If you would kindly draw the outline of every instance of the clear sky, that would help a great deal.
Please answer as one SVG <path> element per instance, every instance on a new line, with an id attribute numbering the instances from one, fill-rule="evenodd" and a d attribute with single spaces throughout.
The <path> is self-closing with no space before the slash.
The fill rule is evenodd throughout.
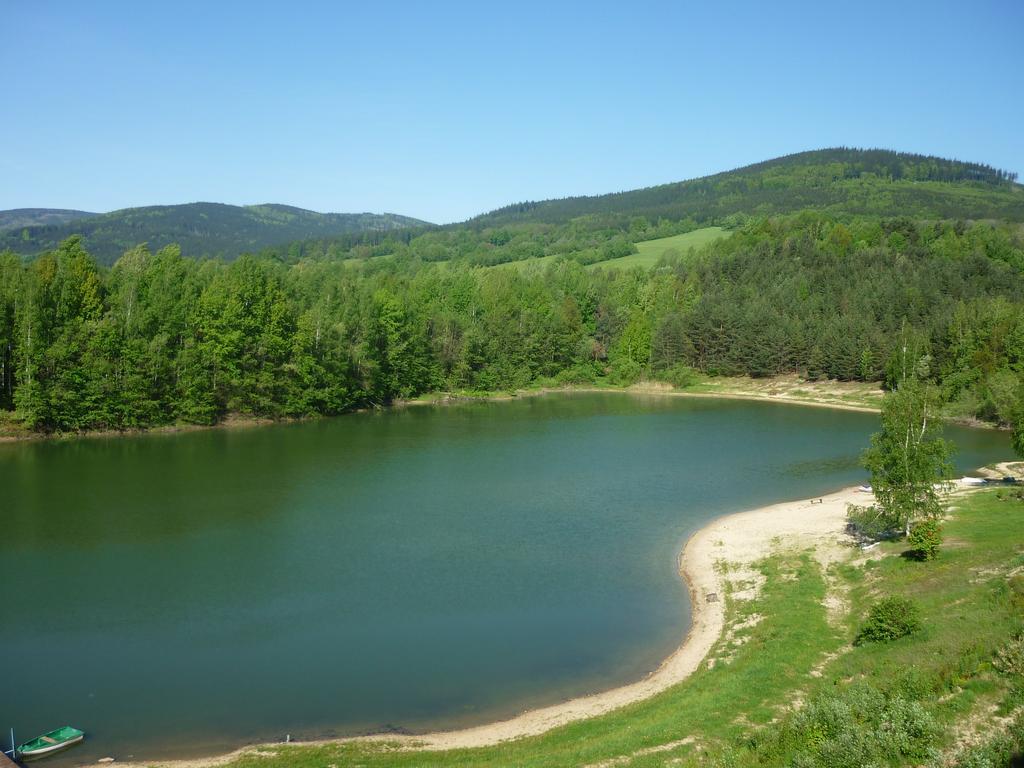
<path id="1" fill-rule="evenodd" d="M 797 151 L 836 145 L 891 148 L 983 162 L 1024 174 L 1024 6 L 1020 0 L 841 2 L 557 2 L 199 2 L 0 0 L 0 208 L 61 207 L 100 211 L 138 205 L 209 201 L 245 204 L 276 201 L 322 211 L 391 211 L 445 223 L 520 200 L 609 192 L 690 178 Z"/>

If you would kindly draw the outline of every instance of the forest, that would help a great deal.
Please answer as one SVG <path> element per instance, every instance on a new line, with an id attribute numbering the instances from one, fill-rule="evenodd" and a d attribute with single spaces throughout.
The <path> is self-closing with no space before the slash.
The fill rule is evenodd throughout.
<path id="1" fill-rule="evenodd" d="M 481 245 L 558 253 L 559 228 L 531 238 L 503 227 L 420 233 L 380 258 L 276 254 L 246 255 L 232 262 L 186 258 L 177 246 L 130 248 L 110 269 L 99 266 L 76 236 L 31 261 L 10 252 L 0 255 L 0 407 L 30 429 L 43 432 L 134 428 L 175 423 L 214 424 L 233 413 L 272 418 L 335 414 L 435 391 L 501 391 L 541 384 L 628 384 L 648 377 L 685 386 L 696 374 L 765 376 L 783 372 L 848 380 L 886 380 L 901 345 L 914 345 L 926 378 L 939 384 L 948 414 L 1005 423 L 1013 421 L 1024 368 L 1024 240 L 1016 224 L 803 213 L 733 220 L 733 233 L 697 252 L 671 253 L 652 269 L 584 268 L 589 250 L 628 251 L 635 241 L 693 227 L 693 222 L 638 223 L 630 233 L 580 234 L 584 248 L 526 267 L 492 266 L 475 256 Z M 468 256 L 451 258 L 461 243 Z"/>
<path id="2" fill-rule="evenodd" d="M 471 219 L 467 226 L 488 227 L 517 222 L 560 224 L 585 216 L 604 226 L 626 227 L 635 215 L 654 221 L 660 218 L 675 220 L 688 217 L 702 223 L 737 214 L 776 215 L 811 209 L 852 214 L 936 218 L 996 219 L 1024 221 L 1024 202 L 1015 183 L 1017 174 L 981 164 L 879 149 L 867 150 L 840 147 L 793 154 L 702 178 L 619 193 L 514 204 Z"/>

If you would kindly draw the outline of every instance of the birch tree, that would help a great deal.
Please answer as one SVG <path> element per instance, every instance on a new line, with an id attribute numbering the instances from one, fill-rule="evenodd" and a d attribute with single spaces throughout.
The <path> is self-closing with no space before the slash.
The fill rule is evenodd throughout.
<path id="1" fill-rule="evenodd" d="M 951 477 L 952 469 L 950 461 L 953 446 L 941 437 L 942 424 L 938 413 L 939 397 L 936 389 L 922 380 L 927 371 L 927 358 L 919 358 L 913 369 L 904 364 L 900 383 L 884 398 L 881 415 L 881 430 L 872 436 L 871 445 L 863 455 L 862 462 L 871 473 L 872 487 L 877 504 L 873 511 L 889 528 L 903 531 L 908 536 L 912 525 L 917 520 L 940 518 L 942 511 L 939 494 L 943 483 Z"/>

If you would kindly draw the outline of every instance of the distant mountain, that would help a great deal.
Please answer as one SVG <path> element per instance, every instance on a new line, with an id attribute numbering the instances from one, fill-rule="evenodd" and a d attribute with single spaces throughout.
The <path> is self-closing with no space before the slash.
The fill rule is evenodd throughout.
<path id="1" fill-rule="evenodd" d="M 794 154 L 702 178 L 618 193 L 518 203 L 470 219 L 465 224 L 478 229 L 516 223 L 562 224 L 579 217 L 593 217 L 612 227 L 621 227 L 633 217 L 644 217 L 651 221 L 691 218 L 699 222 L 714 222 L 732 214 L 769 215 L 787 213 L 808 208 L 856 214 L 929 218 L 996 219 L 1024 221 L 1024 188 L 1015 183 L 1016 175 L 984 165 L 921 155 L 874 149 L 831 148 Z"/>
<path id="2" fill-rule="evenodd" d="M 23 208 L 0 211 L 0 232 L 7 230 L 44 225 L 60 225 L 72 221 L 94 216 L 98 214 L 83 211 L 64 209 L 32 208 Z"/>
<path id="3" fill-rule="evenodd" d="M 298 240 L 370 231 L 390 230 L 428 224 L 420 220 L 388 213 L 320 213 L 284 205 L 268 204 L 243 207 L 216 203 L 190 203 L 192 204 L 130 208 L 63 223 L 28 226 L 0 232 L 0 251 L 7 249 L 29 256 L 54 248 L 60 241 L 73 234 L 81 234 L 89 252 L 101 263 L 112 264 L 126 249 L 147 242 L 153 251 L 171 243 L 179 244 L 184 254 L 193 257 L 214 256 L 232 259 L 243 253 Z"/>

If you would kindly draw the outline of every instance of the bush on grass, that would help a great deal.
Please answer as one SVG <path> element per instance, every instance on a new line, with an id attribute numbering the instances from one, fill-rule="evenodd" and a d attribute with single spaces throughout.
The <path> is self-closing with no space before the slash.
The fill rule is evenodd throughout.
<path id="1" fill-rule="evenodd" d="M 917 559 L 927 561 L 935 558 L 941 545 L 943 538 L 942 527 L 938 520 L 926 519 L 915 523 L 911 528 L 908 540 L 911 552 Z"/>
<path id="2" fill-rule="evenodd" d="M 901 533 L 901 524 L 898 519 L 888 514 L 879 506 L 863 506 L 850 504 L 848 508 L 847 515 L 847 531 L 859 541 L 863 543 L 874 542 L 898 537 Z"/>
<path id="3" fill-rule="evenodd" d="M 866 622 L 855 638 L 856 645 L 873 642 L 887 642 L 913 634 L 920 629 L 920 612 L 918 606 L 911 600 L 898 596 L 890 596 L 879 601 L 871 608 Z"/>
<path id="4" fill-rule="evenodd" d="M 1012 676 L 1024 676 L 1024 635 L 1009 641 L 1006 645 L 997 650 L 992 665 L 999 671 Z"/>
<path id="5" fill-rule="evenodd" d="M 792 755 L 789 764 L 797 768 L 860 768 L 864 766 L 889 764 L 894 756 L 919 760 L 931 757 L 931 746 L 939 730 L 937 723 L 919 702 L 897 695 L 889 695 L 868 683 L 862 682 L 817 695 L 805 706 L 788 717 L 781 726 L 764 732 L 765 740 L 755 745 L 758 757 L 766 761 Z"/>
<path id="6" fill-rule="evenodd" d="M 656 377 L 666 382 L 678 389 L 684 389 L 692 386 L 700 381 L 700 376 L 693 368 L 681 363 L 669 367 Z"/>

